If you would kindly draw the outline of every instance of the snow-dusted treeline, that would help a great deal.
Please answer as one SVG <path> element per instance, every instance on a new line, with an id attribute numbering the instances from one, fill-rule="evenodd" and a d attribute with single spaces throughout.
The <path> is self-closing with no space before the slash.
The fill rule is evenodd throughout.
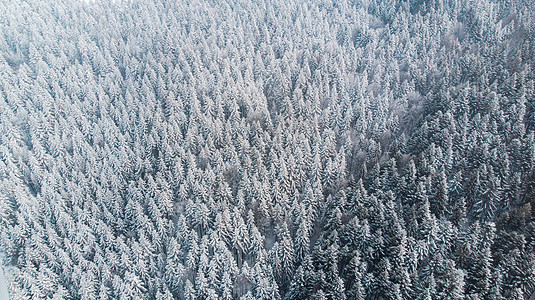
<path id="1" fill-rule="evenodd" d="M 151 1 L 0 0 L 0 243 L 13 299 L 527 299 L 535 287 L 535 140 L 535 22 L 533 1 L 455 0 L 401 0 L 326 1 L 298 0 Z"/>

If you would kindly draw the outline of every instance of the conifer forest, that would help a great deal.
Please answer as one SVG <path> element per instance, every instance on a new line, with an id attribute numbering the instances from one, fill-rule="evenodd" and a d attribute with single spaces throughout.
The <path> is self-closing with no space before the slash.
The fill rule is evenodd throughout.
<path id="1" fill-rule="evenodd" d="M 185 299 L 271 299 L 394 300 L 465 299 L 470 300 L 535 299 L 535 0 L 1 0 L 0 5 L 0 257 L 9 299 Z"/>

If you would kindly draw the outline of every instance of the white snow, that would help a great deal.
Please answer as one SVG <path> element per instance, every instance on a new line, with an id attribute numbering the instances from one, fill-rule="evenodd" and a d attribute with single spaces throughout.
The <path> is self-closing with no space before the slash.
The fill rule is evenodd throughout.
<path id="1" fill-rule="evenodd" d="M 0 300 L 8 300 L 9 298 L 6 280 L 4 274 L 4 270 L 2 266 L 2 262 L 0 258 Z"/>

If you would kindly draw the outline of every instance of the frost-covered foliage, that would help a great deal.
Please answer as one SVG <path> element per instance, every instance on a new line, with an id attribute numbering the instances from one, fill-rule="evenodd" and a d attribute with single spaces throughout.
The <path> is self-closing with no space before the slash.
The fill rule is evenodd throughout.
<path id="1" fill-rule="evenodd" d="M 11 283 L 12 299 L 527 299 L 535 288 L 535 139 L 535 32 L 533 1 L 389 0 L 298 0 L 146 1 L 0 0 L 0 244 Z"/>

